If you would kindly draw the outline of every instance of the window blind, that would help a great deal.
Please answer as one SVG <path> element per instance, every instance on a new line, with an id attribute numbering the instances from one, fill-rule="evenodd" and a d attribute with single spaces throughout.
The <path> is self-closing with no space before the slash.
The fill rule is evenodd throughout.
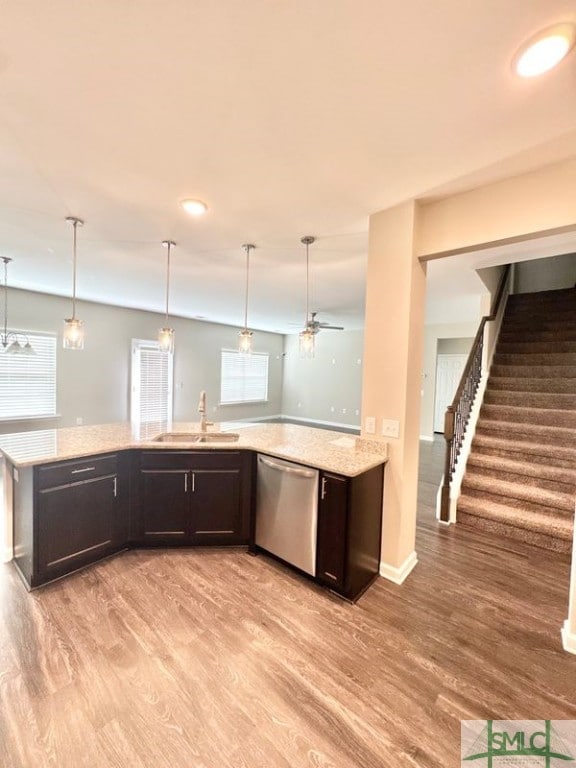
<path id="1" fill-rule="evenodd" d="M 56 336 L 52 335 L 20 332 L 27 337 L 36 354 L 30 355 L 6 354 L 4 351 L 0 352 L 0 420 L 17 420 L 23 418 L 56 416 Z"/>
<path id="2" fill-rule="evenodd" d="M 267 401 L 268 395 L 268 367 L 269 355 L 265 353 L 241 353 L 235 350 L 223 350 L 221 352 L 221 389 L 220 404 L 229 404 Z"/>
<path id="3" fill-rule="evenodd" d="M 133 424 L 143 424 L 151 422 L 161 422 L 170 421 L 172 417 L 173 395 L 173 354 L 161 351 L 158 342 L 142 340 L 132 340 L 132 376 L 131 419 Z"/>

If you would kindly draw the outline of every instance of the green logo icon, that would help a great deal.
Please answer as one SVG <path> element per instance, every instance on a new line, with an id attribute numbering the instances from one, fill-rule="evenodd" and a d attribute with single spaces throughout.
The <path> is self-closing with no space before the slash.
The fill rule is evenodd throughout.
<path id="1" fill-rule="evenodd" d="M 500 721 L 488 720 L 486 721 L 462 721 L 462 764 L 475 765 L 479 768 L 529 768 L 534 765 L 548 768 L 576 761 L 576 721 Z"/>

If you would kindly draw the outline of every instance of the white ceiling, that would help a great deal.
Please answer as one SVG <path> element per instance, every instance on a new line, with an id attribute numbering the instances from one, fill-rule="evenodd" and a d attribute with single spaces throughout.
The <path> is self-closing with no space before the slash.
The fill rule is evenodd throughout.
<path id="1" fill-rule="evenodd" d="M 514 77 L 509 64 L 520 42 L 556 21 L 576 20 L 575 0 L 505 0 L 475 2 L 415 0 L 329 0 L 97 0 L 3 0 L 0 6 L 0 254 L 12 256 L 9 284 L 68 296 L 71 288 L 71 230 L 64 217 L 74 214 L 87 220 L 79 235 L 78 293 L 81 298 L 162 311 L 165 253 L 159 243 L 168 237 L 176 240 L 171 308 L 175 314 L 240 325 L 243 317 L 243 242 L 254 242 L 249 326 L 288 333 L 304 320 L 304 251 L 299 237 L 312 233 L 312 307 L 326 320 L 352 328 L 362 327 L 368 215 L 407 198 L 452 189 L 465 179 L 485 181 L 532 167 L 539 146 L 545 159 L 576 155 L 576 56 L 574 52 L 554 73 L 527 82 Z M 189 219 L 177 204 L 184 197 L 200 197 L 211 207 L 205 219 Z"/>

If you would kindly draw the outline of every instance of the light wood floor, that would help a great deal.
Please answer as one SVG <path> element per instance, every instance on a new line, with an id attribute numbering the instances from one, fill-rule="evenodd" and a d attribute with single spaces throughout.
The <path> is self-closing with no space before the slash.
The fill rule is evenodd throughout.
<path id="1" fill-rule="evenodd" d="M 460 719 L 576 719 L 576 659 L 561 650 L 560 627 L 567 614 L 568 560 L 518 544 L 508 545 L 485 535 L 437 527 L 431 511 L 441 464 L 441 446 L 423 444 L 418 542 L 419 565 L 402 588 L 380 579 L 355 606 L 346 604 L 264 557 L 254 558 L 239 550 L 129 552 L 30 595 L 9 564 L 0 568 L 0 765 L 4 768 L 234 768 L 396 768 L 458 765 Z"/>

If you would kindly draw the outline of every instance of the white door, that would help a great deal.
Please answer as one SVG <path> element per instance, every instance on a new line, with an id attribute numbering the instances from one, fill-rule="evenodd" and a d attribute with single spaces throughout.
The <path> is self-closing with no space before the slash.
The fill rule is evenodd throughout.
<path id="1" fill-rule="evenodd" d="M 464 354 L 441 354 L 437 355 L 436 377 L 435 402 L 434 431 L 444 433 L 444 417 L 447 408 L 452 402 L 461 378 L 468 356 Z"/>

